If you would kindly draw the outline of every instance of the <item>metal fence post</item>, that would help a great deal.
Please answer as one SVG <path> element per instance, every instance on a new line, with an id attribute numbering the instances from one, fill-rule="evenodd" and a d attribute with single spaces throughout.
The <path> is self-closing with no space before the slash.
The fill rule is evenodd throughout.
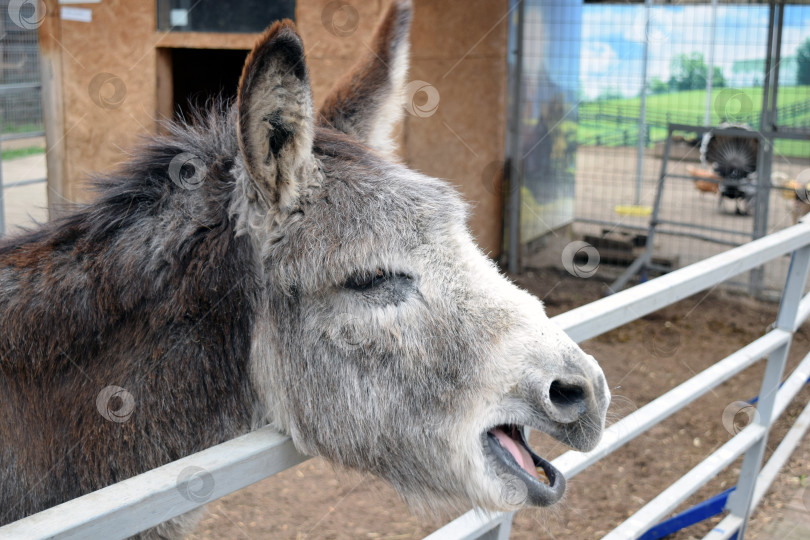
<path id="1" fill-rule="evenodd" d="M 499 524 L 480 536 L 477 540 L 508 540 L 510 536 L 513 517 L 514 517 L 514 513 L 509 513 L 501 520 Z"/>
<path id="2" fill-rule="evenodd" d="M 766 76 L 763 82 L 763 99 L 759 130 L 760 136 L 756 166 L 757 170 L 757 184 L 754 205 L 753 239 L 766 236 L 768 227 L 771 179 L 775 140 L 774 135 L 777 118 L 776 98 L 779 84 L 779 66 L 781 59 L 781 40 L 785 5 L 770 3 L 768 46 L 766 58 Z M 750 291 L 752 295 L 759 298 L 763 290 L 764 266 L 752 271 Z"/>
<path id="3" fill-rule="evenodd" d="M 777 391 L 780 385 L 791 342 L 789 341 L 770 353 L 761 386 L 755 421 L 767 428 L 761 440 L 752 446 L 745 454 L 736 489 L 729 498 L 726 507 L 733 514 L 743 518 L 737 536 L 737 540 L 743 540 L 757 479 L 766 449 L 769 431 L 774 418 L 774 405 Z M 810 266 L 810 246 L 806 246 L 793 253 L 776 323 L 777 328 L 792 333 Z"/>
<path id="4" fill-rule="evenodd" d="M 522 83 L 524 7 L 525 1 L 518 4 L 516 25 L 517 26 L 513 75 L 512 115 L 510 160 L 511 168 L 509 173 L 508 214 L 508 225 L 509 233 L 507 255 L 508 272 L 515 274 L 521 271 L 520 248 L 520 233 L 521 191 L 523 168 L 523 160 L 522 139 L 523 135 L 522 124 L 523 120 L 522 109 Z"/>
<path id="5" fill-rule="evenodd" d="M 0 146 L 0 236 L 5 236 L 5 226 L 6 222 L 5 215 L 5 203 L 3 182 L 2 169 L 2 149 Z"/>

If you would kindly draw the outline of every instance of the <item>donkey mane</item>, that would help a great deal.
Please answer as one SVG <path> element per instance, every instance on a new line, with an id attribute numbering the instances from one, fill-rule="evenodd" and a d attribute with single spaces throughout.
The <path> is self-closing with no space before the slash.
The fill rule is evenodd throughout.
<path id="1" fill-rule="evenodd" d="M 124 456 L 143 455 L 147 470 L 223 441 L 249 429 L 256 399 L 248 377 L 251 333 L 259 286 L 259 274 L 249 237 L 235 234 L 235 220 L 228 214 L 235 181 L 228 173 L 237 151 L 232 112 L 219 106 L 192 123 L 171 125 L 170 135 L 148 139 L 134 158 L 114 173 L 94 179 L 98 199 L 33 231 L 3 240 L 0 246 L 0 318 L 5 324 L 0 342 L 0 388 L 0 394 L 10 396 L 19 409 L 14 423 L 0 423 L 0 485 L 14 486 L 3 477 L 19 470 L 52 470 L 30 493 L 4 493 L 0 523 L 63 501 L 65 483 L 76 496 L 138 473 Z M 120 386 L 133 395 L 136 411 L 125 423 L 105 421 L 93 401 L 74 397 L 95 395 L 110 384 Z M 194 152 L 207 166 L 207 175 L 198 190 L 186 190 L 174 183 L 168 172 L 171 161 L 182 152 Z M 63 433 L 33 431 L 25 426 L 39 425 L 52 411 L 68 407 L 76 414 L 65 415 L 73 424 Z M 11 463 L 3 446 L 26 437 L 37 451 L 27 463 Z M 98 475 L 80 477 L 67 474 L 75 462 L 90 461 L 93 454 L 109 456 Z M 91 422 L 100 436 L 80 438 Z M 164 438 L 159 445 L 148 439 L 157 433 Z M 191 420 L 206 417 L 205 430 Z M 96 447 L 104 441 L 113 441 L 113 447 Z M 70 439 L 82 441 L 78 448 L 68 444 Z M 34 509 L 27 501 L 39 501 Z"/>
<path id="2" fill-rule="evenodd" d="M 220 103 L 187 123 L 167 124 L 171 134 L 146 138 L 132 159 L 110 174 L 91 179 L 97 198 L 88 204 L 76 205 L 71 212 L 31 231 L 0 240 L 0 281 L 5 267 L 25 272 L 25 279 L 2 283 L 4 295 L 0 309 L 12 309 L 20 315 L 5 320 L 15 323 L 0 350 L 3 367 L 16 367 L 14 336 L 40 335 L 67 354 L 72 343 L 59 343 L 60 336 L 87 337 L 118 329 L 122 321 L 149 304 L 152 323 L 174 324 L 201 315 L 226 298 L 218 298 L 227 282 L 228 261 L 238 261 L 240 274 L 247 272 L 245 283 L 250 283 L 250 247 L 244 238 L 234 236 L 234 223 L 228 213 L 234 182 L 229 174 L 237 149 L 230 111 Z M 207 173 L 198 192 L 178 186 L 169 175 L 171 161 L 184 152 L 192 153 L 205 164 Z M 59 369 L 58 364 L 41 363 L 40 369 Z M 237 285 L 236 296 L 247 292 L 247 287 Z M 201 204 L 203 198 L 216 204 Z M 53 355 L 40 354 L 42 360 Z"/>
<path id="3" fill-rule="evenodd" d="M 250 328 L 252 321 L 244 319 L 254 310 L 260 275 L 258 256 L 247 236 L 238 233 L 237 219 L 232 214 L 236 182 L 231 172 L 238 152 L 233 105 L 227 100 L 212 101 L 206 112 L 195 111 L 190 119 L 162 124 L 168 135 L 145 136 L 131 159 L 112 172 L 91 178 L 91 185 L 97 196 L 92 202 L 65 208 L 68 212 L 32 230 L 0 239 L 0 312 L 13 311 L 0 344 L 0 368 L 3 372 L 34 368 L 40 374 L 63 371 L 65 359 L 81 367 L 91 352 L 100 353 L 105 332 L 117 333 L 140 312 L 152 328 L 213 317 L 216 325 L 231 319 L 230 327 Z M 378 169 L 386 166 L 381 157 L 352 138 L 326 126 L 315 129 L 314 152 L 334 164 L 343 161 Z M 184 189 L 169 173 L 172 161 L 187 152 L 203 162 L 206 172 L 198 190 Z M 227 346 L 234 357 L 247 358 L 248 335 Z M 4 269 L 26 272 L 26 279 L 4 280 Z M 34 356 L 28 347 L 35 336 L 43 337 Z M 71 349 L 84 351 L 78 361 L 70 356 Z"/>

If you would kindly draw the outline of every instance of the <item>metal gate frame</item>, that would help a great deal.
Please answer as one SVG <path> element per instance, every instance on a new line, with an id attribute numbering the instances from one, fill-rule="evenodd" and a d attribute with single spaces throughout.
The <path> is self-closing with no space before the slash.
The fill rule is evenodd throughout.
<path id="1" fill-rule="evenodd" d="M 712 227 L 684 221 L 660 219 L 663 194 L 667 179 L 694 181 L 695 177 L 670 173 L 668 169 L 673 136 L 676 131 L 697 134 L 699 139 L 706 133 L 752 139 L 756 139 L 761 147 L 766 146 L 772 148 L 775 139 L 810 140 L 810 130 L 797 130 L 763 133 L 735 127 L 717 128 L 669 123 L 654 200 L 651 217 L 646 232 L 645 249 L 611 285 L 609 290 L 616 291 L 621 290 L 633 276 L 640 274 L 643 282 L 647 279 L 647 270 L 668 272 L 669 268 L 653 263 L 653 255 L 656 234 L 664 234 L 688 237 L 710 242 L 733 246 L 741 244 L 698 233 L 693 233 L 672 229 L 659 229 L 659 225 L 665 225 L 722 234 L 744 236 L 748 241 L 764 236 L 757 229 L 761 220 L 760 198 L 768 202 L 770 191 L 784 191 L 793 189 L 773 185 L 770 178 L 765 178 L 763 174 L 758 174 L 757 179 L 755 204 L 754 229 L 749 231 Z M 760 267 L 753 270 L 749 293 L 757 297 L 763 291 L 762 276 L 758 271 Z M 721 180 L 701 179 L 705 182 L 720 184 Z M 767 223 L 767 214 L 764 219 Z"/>

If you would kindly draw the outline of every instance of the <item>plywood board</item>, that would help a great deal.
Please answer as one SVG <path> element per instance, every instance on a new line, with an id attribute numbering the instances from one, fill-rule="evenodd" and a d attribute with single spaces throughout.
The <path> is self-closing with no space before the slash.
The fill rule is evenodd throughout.
<path id="1" fill-rule="evenodd" d="M 40 31 L 44 64 L 52 72 L 48 102 L 49 145 L 55 145 L 49 156 L 53 190 L 70 200 L 83 201 L 93 196 L 87 189 L 88 172 L 108 170 L 126 159 L 139 137 L 156 131 L 157 119 L 171 113 L 171 55 L 165 51 L 170 48 L 250 49 L 258 34 L 165 33 L 156 31 L 156 6 L 154 0 L 109 0 L 84 6 L 92 11 L 92 23 L 58 19 L 58 0 L 47 0 L 48 18 Z M 412 39 L 412 70 L 408 81 L 421 80 L 435 88 L 441 100 L 434 114 L 425 117 L 407 116 L 401 131 L 402 155 L 409 165 L 428 174 L 450 179 L 473 206 L 470 226 L 483 249 L 494 256 L 500 252 L 502 211 L 500 187 L 492 176 L 504 156 L 508 0 L 459 2 L 416 0 Z M 315 103 L 319 104 L 336 79 L 369 49 L 374 28 L 389 5 L 389 0 L 351 3 L 349 11 L 336 11 L 332 0 L 299 0 L 296 13 L 297 25 L 306 46 Z"/>
<path id="2" fill-rule="evenodd" d="M 86 5 L 92 12 L 92 23 L 60 20 L 63 74 L 66 198 L 75 201 L 86 201 L 93 195 L 88 189 L 89 173 L 106 170 L 125 160 L 140 136 L 154 132 L 157 114 L 156 95 L 155 3 L 148 0 L 106 0 L 100 4 Z"/>

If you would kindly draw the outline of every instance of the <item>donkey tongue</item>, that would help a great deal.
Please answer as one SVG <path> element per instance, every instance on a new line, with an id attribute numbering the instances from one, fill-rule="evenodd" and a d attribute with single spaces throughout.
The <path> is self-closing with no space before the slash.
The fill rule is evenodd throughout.
<path id="1" fill-rule="evenodd" d="M 517 463 L 533 477 L 539 480 L 538 474 L 532 458 L 523 444 L 516 441 L 500 428 L 496 428 L 490 431 L 498 440 L 502 447 L 508 451 L 514 458 Z"/>

